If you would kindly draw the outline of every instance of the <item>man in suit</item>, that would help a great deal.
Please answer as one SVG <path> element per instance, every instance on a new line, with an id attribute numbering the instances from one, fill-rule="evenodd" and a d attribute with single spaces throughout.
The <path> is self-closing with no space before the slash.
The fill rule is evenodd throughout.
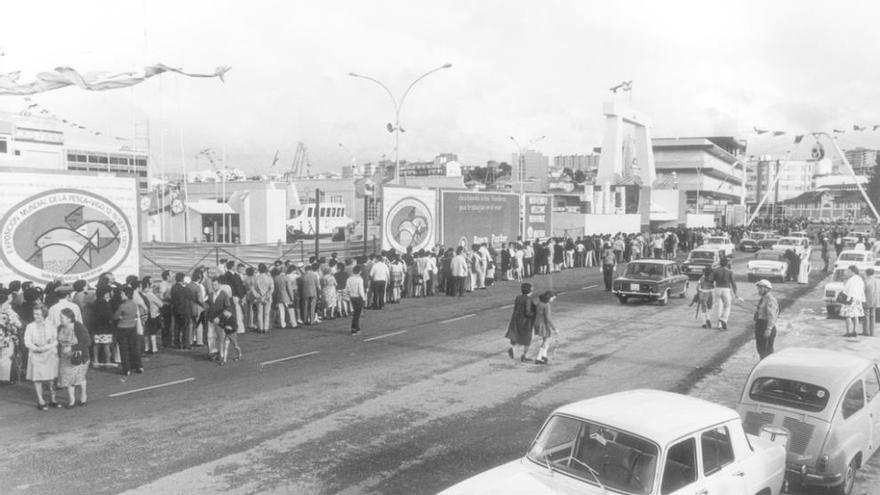
<path id="1" fill-rule="evenodd" d="M 316 274 L 312 265 L 306 265 L 305 271 L 300 280 L 302 288 L 300 294 L 302 305 L 302 317 L 304 324 L 309 325 L 316 323 L 316 308 L 318 289 L 320 285 L 320 281 L 318 275 Z"/>
<path id="2" fill-rule="evenodd" d="M 190 295 L 192 328 L 192 335 L 195 339 L 195 346 L 203 346 L 206 329 L 201 327 L 204 322 L 205 314 L 204 316 L 205 303 L 207 296 L 207 292 L 203 284 L 204 272 L 199 267 L 192 272 L 191 281 L 187 284 L 186 289 Z"/>
<path id="3" fill-rule="evenodd" d="M 208 296 L 206 307 L 206 325 L 208 329 L 206 338 L 208 349 L 208 359 L 218 359 L 225 335 L 224 330 L 219 327 L 219 319 L 225 309 L 232 312 L 233 305 L 232 300 L 225 290 L 221 290 L 221 281 L 216 277 L 211 280 L 211 291 Z"/>
<path id="4" fill-rule="evenodd" d="M 237 325 L 239 329 L 244 329 L 243 306 L 246 294 L 246 289 L 243 282 L 242 274 L 244 273 L 245 265 L 240 263 L 238 266 L 240 271 L 236 272 L 236 265 L 234 261 L 228 261 L 226 264 L 226 271 L 220 277 L 220 284 L 227 285 L 231 288 L 233 307 L 233 313 L 235 314 Z"/>
<path id="5" fill-rule="evenodd" d="M 193 300 L 191 292 L 187 290 L 187 286 L 185 283 L 185 275 L 182 271 L 175 274 L 175 283 L 171 290 L 171 305 L 174 322 L 174 344 L 177 348 L 186 349 L 190 349 L 192 342 L 193 316 L 192 314 Z"/>

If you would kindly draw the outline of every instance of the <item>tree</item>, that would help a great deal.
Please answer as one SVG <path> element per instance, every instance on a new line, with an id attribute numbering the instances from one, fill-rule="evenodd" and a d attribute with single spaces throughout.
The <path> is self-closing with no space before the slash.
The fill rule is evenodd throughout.
<path id="1" fill-rule="evenodd" d="M 585 182 L 586 180 L 586 173 L 582 170 L 578 169 L 580 170 L 575 171 L 573 179 L 575 183 L 576 183 L 580 184 Z"/>
<path id="2" fill-rule="evenodd" d="M 512 175 L 512 166 L 506 162 L 501 162 L 498 167 L 499 172 L 498 176 L 511 175 Z"/>

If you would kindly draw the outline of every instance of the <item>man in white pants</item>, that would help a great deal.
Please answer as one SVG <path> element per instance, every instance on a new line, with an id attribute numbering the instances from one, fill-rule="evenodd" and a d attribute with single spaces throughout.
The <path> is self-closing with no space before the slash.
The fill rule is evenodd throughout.
<path id="1" fill-rule="evenodd" d="M 728 322 L 731 310 L 732 299 L 741 300 L 737 294 L 737 289 L 732 271 L 728 267 L 729 262 L 726 258 L 722 258 L 721 265 L 712 272 L 711 279 L 714 285 L 715 296 L 714 301 L 718 314 L 718 328 L 722 330 L 727 330 L 728 326 Z"/>

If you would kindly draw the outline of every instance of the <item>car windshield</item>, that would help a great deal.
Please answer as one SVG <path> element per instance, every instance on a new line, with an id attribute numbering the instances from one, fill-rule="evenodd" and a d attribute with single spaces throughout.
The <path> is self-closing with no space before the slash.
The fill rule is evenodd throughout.
<path id="1" fill-rule="evenodd" d="M 834 271 L 833 281 L 842 282 L 847 281 L 849 269 L 838 269 Z"/>
<path id="2" fill-rule="evenodd" d="M 628 265 L 626 270 L 625 275 L 639 277 L 659 278 L 663 276 L 663 265 L 655 263 L 651 263 L 633 262 Z"/>
<path id="3" fill-rule="evenodd" d="M 652 493 L 659 449 L 655 444 L 627 432 L 566 416 L 554 415 L 549 420 L 528 451 L 527 457 L 540 465 L 569 474 L 592 484 L 596 484 L 629 494 L 642 495 Z"/>
<path id="4" fill-rule="evenodd" d="M 819 386 L 799 381 L 770 377 L 760 377 L 753 382 L 749 394 L 752 399 L 761 402 L 779 405 L 812 412 L 822 411 L 826 406 L 829 400 L 829 394 L 827 390 Z"/>
<path id="5" fill-rule="evenodd" d="M 756 241 L 765 239 L 768 235 L 764 233 L 752 233 L 750 237 L 751 239 Z"/>
<path id="6" fill-rule="evenodd" d="M 695 251 L 697 250 L 691 252 L 689 258 L 693 260 L 693 259 L 708 260 L 714 260 L 715 253 L 711 251 Z"/>
<path id="7" fill-rule="evenodd" d="M 856 261 L 861 262 L 865 260 L 865 253 L 841 253 L 838 259 L 840 261 Z"/>
<path id="8" fill-rule="evenodd" d="M 712 244 L 726 244 L 727 242 L 727 238 L 723 237 L 709 237 L 707 243 Z"/>

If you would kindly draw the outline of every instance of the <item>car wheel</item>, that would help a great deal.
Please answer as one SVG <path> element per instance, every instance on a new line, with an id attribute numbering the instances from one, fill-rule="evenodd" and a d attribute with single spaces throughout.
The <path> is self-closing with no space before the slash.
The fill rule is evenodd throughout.
<path id="1" fill-rule="evenodd" d="M 659 305 L 664 306 L 668 304 L 669 298 L 669 289 L 667 289 L 666 291 L 665 289 L 663 296 L 660 298 L 658 300 Z"/>
<path id="2" fill-rule="evenodd" d="M 855 458 L 849 464 L 844 475 L 844 479 L 842 483 L 834 487 L 832 491 L 835 495 L 851 495 L 854 485 L 855 478 L 858 467 Z"/>
<path id="3" fill-rule="evenodd" d="M 618 295 L 618 300 L 620 304 L 626 304 L 627 302 L 627 296 L 623 295 Z"/>

